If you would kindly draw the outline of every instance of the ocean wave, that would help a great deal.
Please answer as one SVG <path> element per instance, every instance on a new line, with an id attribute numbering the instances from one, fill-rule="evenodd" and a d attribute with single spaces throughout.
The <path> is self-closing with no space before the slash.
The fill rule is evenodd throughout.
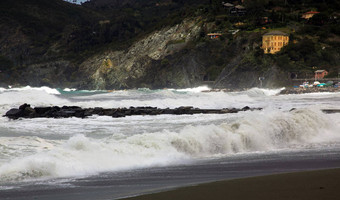
<path id="1" fill-rule="evenodd" d="M 262 151 L 271 151 L 290 148 L 304 148 L 308 146 L 318 147 L 327 144 L 340 141 L 339 130 L 339 122 L 317 110 L 304 108 L 295 110 L 290 112 L 277 110 L 267 110 L 256 112 L 251 112 L 236 120 L 219 124 L 198 125 L 194 126 L 188 125 L 177 131 L 169 129 L 157 132 L 128 135 L 119 133 L 100 139 L 91 138 L 81 134 L 75 135 L 66 140 L 61 140 L 57 143 L 45 141 L 42 143 L 50 145 L 48 149 L 41 148 L 35 153 L 28 155 L 16 157 L 0 164 L 0 181 L 10 181 L 43 178 L 91 175 L 102 172 L 126 170 L 157 166 L 167 166 L 192 162 L 198 159 L 220 156 L 227 156 L 239 153 L 248 153 Z M 37 146 L 37 138 L 32 138 Z"/>
<path id="2" fill-rule="evenodd" d="M 237 92 L 235 93 L 242 95 L 240 94 L 248 95 L 250 97 L 257 97 L 270 96 L 274 96 L 280 93 L 284 88 L 275 89 L 259 88 L 258 88 L 254 87 L 256 88 L 251 88 L 251 89 L 239 92 Z"/>
<path id="3" fill-rule="evenodd" d="M 13 87 L 11 87 L 7 89 L 3 88 L 1 89 L 3 92 L 8 91 L 29 91 L 27 90 L 32 91 L 43 91 L 49 94 L 60 94 L 60 92 L 56 89 L 45 86 L 39 87 L 24 86 L 26 87 L 11 88 Z"/>
<path id="4" fill-rule="evenodd" d="M 192 106 L 200 108 L 209 108 L 213 109 L 228 108 L 234 107 L 238 108 L 246 106 L 252 106 L 258 97 L 271 96 L 277 94 L 280 90 L 274 90 L 254 88 L 246 91 L 238 92 L 201 92 L 210 89 L 205 86 L 195 88 L 179 89 L 172 89 L 152 90 L 148 89 L 128 90 L 109 91 L 95 90 L 58 89 L 43 87 L 36 88 L 28 86 L 21 88 L 17 88 L 1 89 L 0 96 L 0 111 L 4 112 L 10 108 L 19 106 L 24 103 L 32 104 L 30 106 L 71 105 L 80 106 L 85 108 L 94 106 L 110 108 L 115 107 L 146 106 L 150 106 L 162 108 L 174 108 L 182 106 Z"/>

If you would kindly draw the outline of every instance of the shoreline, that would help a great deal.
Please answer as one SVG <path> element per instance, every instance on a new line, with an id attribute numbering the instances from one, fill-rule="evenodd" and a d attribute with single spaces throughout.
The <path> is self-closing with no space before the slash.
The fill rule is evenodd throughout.
<path id="1" fill-rule="evenodd" d="M 286 87 L 280 91 L 277 95 L 296 94 L 315 93 L 329 92 L 331 93 L 340 92 L 340 88 L 338 87 L 321 87 L 303 88 Z M 217 89 L 203 90 L 202 92 L 206 93 L 213 92 L 241 92 L 249 90 L 253 88 L 234 89 L 223 88 L 225 89 Z M 278 88 L 258 88 L 261 89 L 280 89 Z"/>
<path id="2" fill-rule="evenodd" d="M 298 94 L 315 93 L 329 92 L 331 93 L 340 92 L 340 88 L 330 87 L 324 87 L 326 88 L 319 87 L 321 88 L 315 87 L 311 87 L 313 88 L 286 88 L 281 91 L 280 91 L 279 95 L 292 94 Z"/>
<path id="3" fill-rule="evenodd" d="M 280 199 L 313 200 L 317 200 L 321 199 L 326 200 L 337 199 L 340 195 L 340 168 L 334 168 L 332 169 L 327 169 L 277 174 L 229 180 L 219 181 L 184 187 L 182 187 L 172 190 L 126 198 L 122 198 L 122 200 L 160 200 L 158 199 L 166 200 L 174 199 L 178 200 L 197 199 L 212 199 L 216 200 L 223 199 L 252 200 L 256 199 L 265 200 Z"/>

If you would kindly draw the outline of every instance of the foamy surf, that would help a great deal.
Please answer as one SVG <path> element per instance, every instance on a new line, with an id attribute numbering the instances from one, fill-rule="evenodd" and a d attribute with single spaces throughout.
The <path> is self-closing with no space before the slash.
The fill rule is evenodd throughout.
<path id="1" fill-rule="evenodd" d="M 4 157 L 1 161 L 0 168 L 0 181 L 14 181 L 94 175 L 103 172 L 113 172 L 160 166 L 169 166 L 194 162 L 198 159 L 206 159 L 214 157 L 226 157 L 246 153 L 278 151 L 290 149 L 309 148 L 320 148 L 340 142 L 339 129 L 339 122 L 317 110 L 304 108 L 292 111 L 268 110 L 243 114 L 228 122 L 217 123 L 202 125 L 188 125 L 176 130 L 167 129 L 156 132 L 145 132 L 137 134 L 132 134 L 122 131 L 100 138 L 95 138 L 90 135 L 77 134 L 77 130 L 69 139 L 43 139 L 35 137 L 16 138 L 0 137 L 3 151 L 11 147 L 13 153 Z M 13 145 L 13 140 L 21 141 L 24 146 L 30 147 L 23 150 L 19 145 Z M 133 122 L 124 121 L 127 126 L 133 126 Z M 106 131 L 100 128 L 101 123 L 97 123 L 98 131 Z M 159 122 L 152 125 L 160 125 L 163 123 Z"/>

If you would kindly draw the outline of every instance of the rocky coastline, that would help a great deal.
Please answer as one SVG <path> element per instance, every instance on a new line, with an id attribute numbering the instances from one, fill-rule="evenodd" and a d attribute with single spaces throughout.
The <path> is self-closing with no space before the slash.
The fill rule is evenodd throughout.
<path id="1" fill-rule="evenodd" d="M 277 95 L 294 94 L 299 94 L 312 93 L 331 92 L 340 92 L 340 88 L 338 87 L 323 87 L 303 88 L 298 88 L 288 87 L 284 89 L 280 91 L 281 92 Z M 225 89 L 212 89 L 201 91 L 204 92 L 240 92 L 248 90 L 252 89 L 251 88 L 233 89 L 227 88 L 223 88 Z M 267 89 L 266 87 L 265 89 Z"/>
<path id="2" fill-rule="evenodd" d="M 247 106 L 240 108 L 234 108 L 212 109 L 202 109 L 196 108 L 189 106 L 184 106 L 172 109 L 168 108 L 163 109 L 155 107 L 141 107 L 119 108 L 104 108 L 100 107 L 90 108 L 83 108 L 76 106 L 66 106 L 36 107 L 32 108 L 29 104 L 24 104 L 17 108 L 13 108 L 6 112 L 4 116 L 10 119 L 29 118 L 71 118 L 69 117 L 85 118 L 93 115 L 106 116 L 110 116 L 114 118 L 117 118 L 135 115 L 160 115 L 164 114 L 177 115 L 190 114 L 188 115 L 197 114 L 219 114 L 236 113 L 241 111 L 245 111 L 262 110 L 262 108 L 251 108 Z"/>
<path id="3" fill-rule="evenodd" d="M 280 91 L 282 92 L 278 93 L 281 95 L 290 94 L 298 94 L 313 93 L 330 92 L 340 92 L 340 88 L 332 87 L 323 87 L 325 88 L 319 87 L 314 87 L 310 88 L 286 88 Z"/>

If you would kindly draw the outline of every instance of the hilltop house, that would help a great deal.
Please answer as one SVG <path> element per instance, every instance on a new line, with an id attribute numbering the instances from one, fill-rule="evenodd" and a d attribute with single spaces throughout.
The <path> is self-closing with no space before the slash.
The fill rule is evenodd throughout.
<path id="1" fill-rule="evenodd" d="M 234 6 L 236 5 L 230 3 L 226 3 L 222 2 L 223 7 L 228 10 L 230 15 L 245 15 L 247 12 L 246 8 L 244 6 L 238 5 Z"/>
<path id="2" fill-rule="evenodd" d="M 323 79 L 324 77 L 325 76 L 329 73 L 325 70 L 316 70 L 315 73 L 315 80 Z"/>
<path id="3" fill-rule="evenodd" d="M 245 15 L 247 12 L 246 8 L 240 5 L 238 5 L 230 9 L 230 14 L 233 15 Z"/>
<path id="4" fill-rule="evenodd" d="M 310 12 L 305 12 L 307 13 L 302 14 L 301 18 L 306 19 L 307 19 L 307 20 L 311 18 L 316 14 L 320 13 L 321 12 L 313 11 L 308 11 Z"/>
<path id="5" fill-rule="evenodd" d="M 208 36 L 212 39 L 217 39 L 223 34 L 219 33 L 208 33 L 207 36 Z"/>
<path id="6" fill-rule="evenodd" d="M 223 7 L 226 9 L 230 9 L 234 7 L 234 5 L 230 3 L 226 3 L 222 2 Z"/>
<path id="7" fill-rule="evenodd" d="M 287 45 L 289 41 L 289 37 L 288 34 L 280 31 L 273 31 L 263 35 L 262 40 L 262 48 L 267 55 L 267 53 L 274 54 L 280 51 L 282 47 Z"/>

